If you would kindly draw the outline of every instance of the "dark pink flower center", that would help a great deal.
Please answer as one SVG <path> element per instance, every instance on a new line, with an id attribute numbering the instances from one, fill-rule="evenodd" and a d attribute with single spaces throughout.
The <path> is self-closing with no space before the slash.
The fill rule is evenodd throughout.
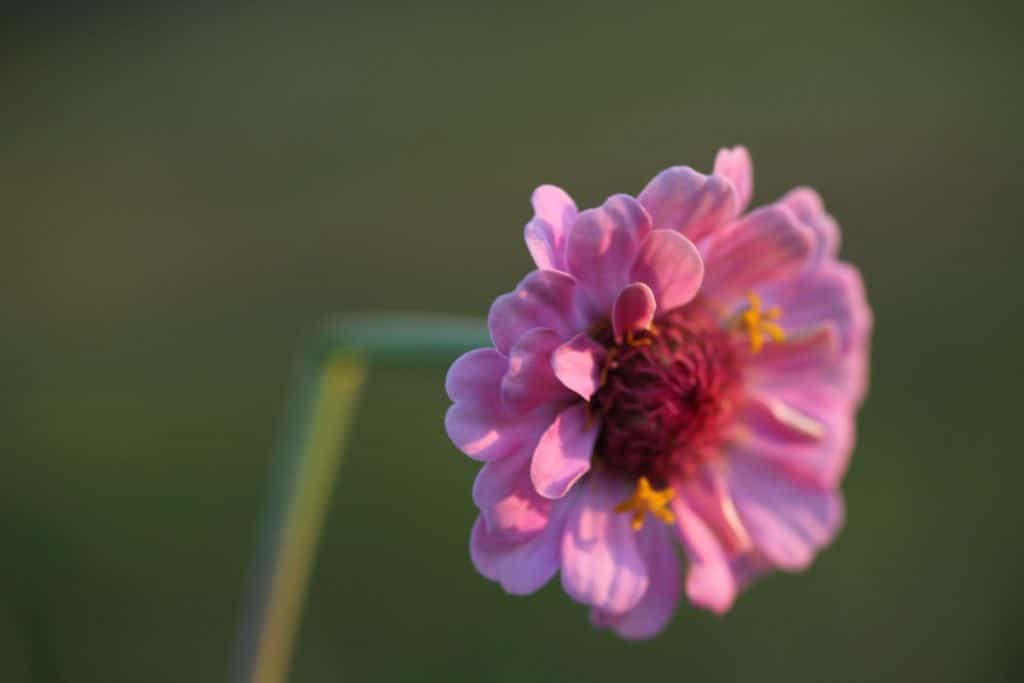
<path id="1" fill-rule="evenodd" d="M 668 312 L 657 319 L 651 331 L 638 333 L 629 340 L 616 344 L 609 329 L 596 333 L 596 339 L 610 349 L 601 387 L 592 398 L 592 406 L 602 421 L 602 428 L 594 456 L 606 466 L 631 478 L 646 477 L 658 487 L 691 475 L 696 466 L 714 457 L 735 403 L 740 385 L 738 368 L 729 332 L 723 329 L 716 316 L 699 300 L 685 306 Z"/>

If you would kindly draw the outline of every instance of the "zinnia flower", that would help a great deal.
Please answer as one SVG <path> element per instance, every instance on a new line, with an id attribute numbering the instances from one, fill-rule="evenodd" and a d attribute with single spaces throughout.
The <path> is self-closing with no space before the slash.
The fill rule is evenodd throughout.
<path id="1" fill-rule="evenodd" d="M 525 226 L 525 239 L 536 266 L 512 292 L 496 298 L 488 319 L 493 346 L 464 354 L 450 368 L 445 387 L 453 403 L 445 418 L 449 437 L 467 456 L 484 462 L 472 491 L 480 514 L 471 532 L 470 555 L 478 571 L 514 595 L 536 592 L 558 572 L 567 595 L 591 607 L 592 622 L 628 638 L 652 637 L 667 625 L 683 589 L 692 603 L 722 614 L 753 579 L 773 569 L 800 572 L 835 535 L 845 516 L 839 487 L 853 447 L 855 413 L 865 394 L 871 317 L 858 270 L 837 260 L 839 228 L 813 190 L 799 187 L 772 204 L 744 214 L 752 192 L 752 166 L 746 149 L 720 150 L 710 176 L 680 165 L 659 173 L 636 197 L 615 194 L 600 207 L 580 212 L 564 190 L 545 184 L 533 193 L 534 218 Z M 678 543 L 686 559 L 685 578 L 675 548 Z"/>

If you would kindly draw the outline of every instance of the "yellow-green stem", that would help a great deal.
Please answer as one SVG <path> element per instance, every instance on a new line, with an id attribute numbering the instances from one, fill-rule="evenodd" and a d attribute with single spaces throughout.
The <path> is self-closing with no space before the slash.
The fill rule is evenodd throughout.
<path id="1" fill-rule="evenodd" d="M 485 327 L 481 322 L 441 316 L 360 316 L 331 323 L 319 334 L 300 361 L 291 394 L 282 441 L 271 476 L 269 500 L 252 564 L 229 676 L 234 683 L 282 683 L 286 680 L 319 538 L 354 414 L 371 362 L 398 366 L 447 364 L 463 351 L 489 343 Z"/>

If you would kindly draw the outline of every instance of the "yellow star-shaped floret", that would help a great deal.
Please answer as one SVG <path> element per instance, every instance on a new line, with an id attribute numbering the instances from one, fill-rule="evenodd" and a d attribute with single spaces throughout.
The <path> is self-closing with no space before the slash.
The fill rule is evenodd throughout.
<path id="1" fill-rule="evenodd" d="M 782 316 L 782 310 L 778 306 L 774 306 L 763 312 L 761 298 L 754 292 L 749 292 L 747 296 L 750 306 L 737 317 L 737 326 L 749 335 L 752 353 L 759 353 L 763 347 L 766 335 L 776 342 L 781 342 L 785 340 L 785 334 L 783 328 L 775 322 Z"/>
<path id="2" fill-rule="evenodd" d="M 670 487 L 660 490 L 655 490 L 646 477 L 640 477 L 637 483 L 636 491 L 632 496 L 615 507 L 617 513 L 632 512 L 632 520 L 631 525 L 634 531 L 639 531 L 643 526 L 647 512 L 668 524 L 674 523 L 675 519 L 673 514 L 668 505 L 674 496 L 674 490 Z"/>

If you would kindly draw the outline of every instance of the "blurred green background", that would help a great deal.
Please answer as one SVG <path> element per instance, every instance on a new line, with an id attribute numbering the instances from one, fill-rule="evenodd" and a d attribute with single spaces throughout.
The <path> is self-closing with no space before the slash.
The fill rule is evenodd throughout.
<path id="1" fill-rule="evenodd" d="M 1021 504 L 1022 236 L 1021 15 L 1017 5 L 912 3 L 704 3 L 567 5 L 532 1 L 487 6 L 465 3 L 352 3 L 87 9 L 68 3 L 10 8 L 0 31 L 0 293 L 3 451 L 0 495 L 0 681 L 217 681 L 223 678 L 295 349 L 306 330 L 328 313 L 369 310 L 440 311 L 480 315 L 530 267 L 521 235 L 534 185 L 557 182 L 588 207 L 617 191 L 637 192 L 657 170 L 681 162 L 708 171 L 718 146 L 746 143 L 756 161 L 756 201 L 765 203 L 800 182 L 816 185 L 844 227 L 844 256 L 862 267 L 877 318 L 871 395 L 861 414 L 858 449 L 845 484 L 849 515 L 846 530 L 804 576 L 773 576 L 745 595 L 724 619 L 683 606 L 660 639 L 634 645 L 590 629 L 584 608 L 566 599 L 556 582 L 532 598 L 512 598 L 474 573 L 466 552 L 475 464 L 458 454 L 443 434 L 443 369 L 373 374 L 327 523 L 294 666 L 294 681 L 905 681 L 1007 681 L 1024 679 Z"/>

